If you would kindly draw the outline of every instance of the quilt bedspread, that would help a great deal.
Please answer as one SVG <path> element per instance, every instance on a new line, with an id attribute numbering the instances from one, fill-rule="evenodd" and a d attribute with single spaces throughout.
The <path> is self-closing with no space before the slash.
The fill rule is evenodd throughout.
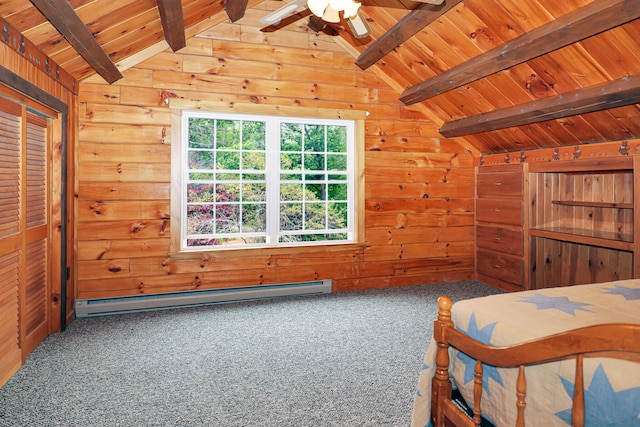
<path id="1" fill-rule="evenodd" d="M 601 323 L 640 323 L 640 279 L 502 294 L 456 302 L 452 308 L 452 319 L 457 328 L 483 343 L 496 346 L 513 345 L 568 330 Z M 587 426 L 640 426 L 640 366 L 633 362 L 603 358 L 588 358 L 584 360 L 585 402 Z M 525 421 L 527 426 L 570 426 L 575 366 L 573 359 L 526 368 L 527 390 Z M 496 426 L 513 426 L 515 422 L 515 388 L 517 369 L 500 369 L 484 365 L 482 411 L 484 416 Z M 412 427 L 430 426 L 431 381 L 435 370 L 435 343 L 432 339 L 420 372 L 412 416 Z M 466 401 L 471 405 L 475 361 L 450 348 L 450 376 Z"/>

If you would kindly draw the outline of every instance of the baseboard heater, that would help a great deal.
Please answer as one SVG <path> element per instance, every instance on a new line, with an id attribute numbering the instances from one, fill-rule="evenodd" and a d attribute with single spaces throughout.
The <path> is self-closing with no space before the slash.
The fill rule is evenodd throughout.
<path id="1" fill-rule="evenodd" d="M 250 300 L 289 296 L 298 296 L 330 293 L 332 288 L 332 280 L 246 287 L 192 291 L 147 295 L 141 295 L 111 298 L 76 300 L 75 305 L 76 317 L 87 317 L 155 310 Z"/>

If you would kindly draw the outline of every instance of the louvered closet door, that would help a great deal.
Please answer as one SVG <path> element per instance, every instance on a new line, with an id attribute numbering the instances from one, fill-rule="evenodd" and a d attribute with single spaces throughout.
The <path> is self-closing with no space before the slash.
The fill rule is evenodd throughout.
<path id="1" fill-rule="evenodd" d="M 20 221 L 21 203 L 20 185 L 21 181 L 21 146 L 20 142 L 21 126 L 21 107 L 0 98 L 0 385 L 5 383 L 19 368 L 22 362 L 22 353 L 20 343 L 19 309 L 20 295 L 20 264 L 22 241 Z"/>
<path id="2" fill-rule="evenodd" d="M 50 292 L 49 265 L 48 172 L 48 148 L 47 119 L 29 112 L 24 107 L 0 97 L 0 387 L 20 368 L 24 358 L 49 334 L 49 309 L 48 296 Z"/>
<path id="3" fill-rule="evenodd" d="M 25 196 L 25 259 L 23 293 L 24 307 L 21 318 L 21 324 L 23 329 L 21 334 L 24 338 L 23 353 L 25 355 L 31 352 L 49 333 L 48 274 L 48 231 L 47 204 L 47 119 L 31 114 L 27 114 L 26 133 L 25 160 L 24 164 L 26 189 L 22 192 Z"/>

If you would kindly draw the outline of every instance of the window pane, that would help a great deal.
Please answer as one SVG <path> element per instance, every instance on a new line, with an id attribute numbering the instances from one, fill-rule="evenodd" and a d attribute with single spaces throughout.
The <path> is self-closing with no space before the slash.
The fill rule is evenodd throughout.
<path id="1" fill-rule="evenodd" d="M 347 171 L 347 155 L 340 155 L 332 154 L 327 156 L 327 170 L 334 171 Z"/>
<path id="2" fill-rule="evenodd" d="M 328 184 L 328 200 L 342 201 L 346 201 L 348 196 L 348 188 L 347 184 Z"/>
<path id="3" fill-rule="evenodd" d="M 242 152 L 242 166 L 243 170 L 265 170 L 265 152 Z"/>
<path id="4" fill-rule="evenodd" d="M 190 151 L 188 157 L 188 163 L 189 169 L 213 169 L 214 161 L 213 163 L 214 155 L 214 151 Z"/>
<path id="5" fill-rule="evenodd" d="M 280 206 L 280 230 L 303 230 L 303 207 L 302 203 L 282 203 Z"/>
<path id="6" fill-rule="evenodd" d="M 214 119 L 198 118 L 189 118 L 189 148 L 213 148 L 214 136 L 213 138 L 214 123 Z"/>
<path id="7" fill-rule="evenodd" d="M 325 203 L 305 203 L 305 230 L 311 230 L 324 229 L 326 220 L 325 215 Z"/>
<path id="8" fill-rule="evenodd" d="M 328 229 L 348 229 L 348 203 L 329 203 L 328 206 L 329 220 Z"/>
<path id="9" fill-rule="evenodd" d="M 305 196 L 304 200 L 309 201 L 322 200 L 326 200 L 326 192 L 324 184 L 305 184 Z"/>
<path id="10" fill-rule="evenodd" d="M 206 239 L 202 238 L 204 239 L 187 239 L 186 244 L 187 247 L 197 247 L 208 246 L 212 246 L 217 244 L 216 239 L 212 239 L 208 238 Z"/>
<path id="11" fill-rule="evenodd" d="M 324 154 L 314 154 L 304 153 L 304 166 L 305 170 L 321 170 L 321 171 L 325 170 L 325 164 L 324 162 L 325 158 Z"/>
<path id="12" fill-rule="evenodd" d="M 325 125 L 305 125 L 305 131 L 304 152 L 325 152 Z"/>
<path id="13" fill-rule="evenodd" d="M 220 181 L 238 181 L 240 178 L 240 174 L 234 173 L 220 173 L 216 174 L 216 179 Z"/>
<path id="14" fill-rule="evenodd" d="M 239 184 L 216 184 L 216 202 L 222 202 L 239 201 Z"/>
<path id="15" fill-rule="evenodd" d="M 187 208 L 187 232 L 190 234 L 209 234 L 213 232 L 213 210 L 211 205 L 189 205 Z"/>
<path id="16" fill-rule="evenodd" d="M 217 204 L 215 212 L 216 223 L 215 226 L 215 233 L 226 234 L 238 233 L 240 230 L 240 209 L 238 204 Z"/>
<path id="17" fill-rule="evenodd" d="M 266 232 L 266 203 L 258 203 L 256 204 L 243 204 L 242 211 L 242 233 L 257 232 Z"/>
<path id="18" fill-rule="evenodd" d="M 266 183 L 248 183 L 242 185 L 242 201 L 266 201 Z"/>
<path id="19" fill-rule="evenodd" d="M 290 123 L 281 123 L 281 151 L 302 151 L 302 125 L 298 124 Z"/>
<path id="20" fill-rule="evenodd" d="M 302 170 L 302 154 L 285 153 L 281 153 L 281 163 L 280 168 L 283 170 Z"/>
<path id="21" fill-rule="evenodd" d="M 213 184 L 188 184 L 187 189 L 187 203 L 197 203 L 214 202 L 214 197 Z"/>
<path id="22" fill-rule="evenodd" d="M 285 201 L 302 201 L 303 193 L 303 184 L 282 184 L 280 187 L 280 200 Z"/>
<path id="23" fill-rule="evenodd" d="M 265 150 L 265 122 L 261 121 L 243 121 L 242 126 L 242 138 L 243 142 L 242 147 L 245 150 Z"/>
<path id="24" fill-rule="evenodd" d="M 327 240 L 335 241 L 338 240 L 347 240 L 348 238 L 348 234 L 346 233 L 337 233 L 333 234 L 327 234 L 326 237 Z"/>
<path id="25" fill-rule="evenodd" d="M 217 155 L 216 168 L 222 170 L 240 170 L 240 157 L 239 152 L 218 151 Z"/>
<path id="26" fill-rule="evenodd" d="M 306 175 L 305 176 L 305 180 L 308 181 L 324 181 L 325 175 L 319 174 L 308 174 Z"/>
<path id="27" fill-rule="evenodd" d="M 240 130 L 241 122 L 238 120 L 218 120 L 216 130 L 216 149 L 240 149 Z"/>
<path id="28" fill-rule="evenodd" d="M 302 179 L 302 175 L 298 174 L 282 174 L 281 177 L 281 181 L 301 181 Z"/>
<path id="29" fill-rule="evenodd" d="M 257 173 L 253 174 L 242 174 L 242 180 L 245 181 L 264 181 L 266 180 L 265 175 L 264 173 Z"/>
<path id="30" fill-rule="evenodd" d="M 346 153 L 347 149 L 347 128 L 344 126 L 327 126 L 327 151 L 334 153 Z"/>
<path id="31" fill-rule="evenodd" d="M 194 181 L 208 181 L 213 180 L 214 175 L 213 173 L 193 172 L 194 173 L 189 173 L 189 180 Z"/>

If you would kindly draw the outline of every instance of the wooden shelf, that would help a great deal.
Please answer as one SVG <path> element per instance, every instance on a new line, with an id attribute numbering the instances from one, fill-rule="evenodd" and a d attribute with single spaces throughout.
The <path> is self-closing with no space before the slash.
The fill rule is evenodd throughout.
<path id="1" fill-rule="evenodd" d="M 529 231 L 530 236 L 540 237 L 570 242 L 579 244 L 583 244 L 632 252 L 634 248 L 633 241 L 633 236 L 629 235 L 624 235 L 613 233 L 609 233 L 591 230 L 582 230 L 569 227 L 552 227 L 548 228 L 530 228 Z"/>
<path id="2" fill-rule="evenodd" d="M 570 201 L 552 200 L 551 203 L 557 205 L 567 206 L 586 207 L 604 208 L 625 209 L 634 209 L 633 203 L 626 203 L 604 202 L 582 201 Z"/>

